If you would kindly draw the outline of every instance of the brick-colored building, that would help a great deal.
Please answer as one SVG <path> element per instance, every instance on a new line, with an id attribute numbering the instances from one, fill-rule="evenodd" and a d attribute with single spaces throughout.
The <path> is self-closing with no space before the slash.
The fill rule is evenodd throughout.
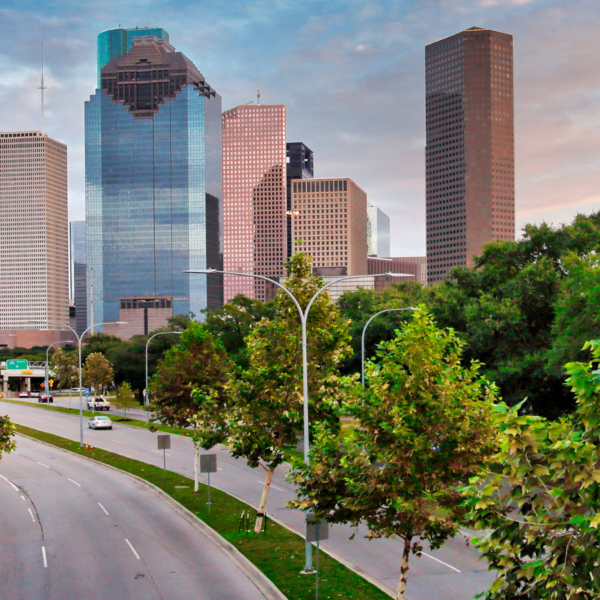
<path id="1" fill-rule="evenodd" d="M 441 281 L 449 270 L 456 265 L 472 265 L 474 256 L 481 254 L 484 245 L 495 240 L 514 240 L 514 138 L 513 115 L 513 41 L 511 35 L 476 27 L 426 46 L 426 182 L 428 282 L 433 283 Z"/>
<path id="2" fill-rule="evenodd" d="M 388 286 L 394 283 L 415 282 L 423 285 L 427 285 L 427 257 L 393 257 L 389 258 L 368 256 L 368 271 L 369 275 L 385 273 L 400 273 L 413 275 L 413 278 L 409 277 L 404 280 L 398 280 L 395 278 L 375 278 L 376 286 L 384 284 Z"/>
<path id="3" fill-rule="evenodd" d="M 223 150 L 223 227 L 224 235 L 223 258 L 224 270 L 280 278 L 284 276 L 284 265 L 287 259 L 286 152 L 286 110 L 284 105 L 244 105 L 225 111 L 222 116 Z M 224 302 L 241 293 L 249 297 L 266 300 L 265 282 L 257 279 L 237 277 L 226 275 L 224 279 Z"/>
<path id="4" fill-rule="evenodd" d="M 311 254 L 314 268 L 327 267 L 346 267 L 348 275 L 367 275 L 367 194 L 349 178 L 331 179 L 296 180 L 292 181 L 292 210 L 293 236 L 295 250 Z"/>
<path id="5" fill-rule="evenodd" d="M 135 335 L 147 335 L 151 332 L 168 325 L 168 321 L 173 315 L 173 298 L 168 296 L 158 297 L 139 297 L 120 297 L 119 323 L 107 323 L 102 330 L 106 333 L 116 335 L 125 340 L 129 340 Z"/>
<path id="6" fill-rule="evenodd" d="M 53 323 L 69 323 L 69 261 L 68 238 L 67 146 L 38 131 L 0 132 L 0 330 L 59 329 Z M 22 344 L 29 344 L 29 340 L 23 337 Z"/>

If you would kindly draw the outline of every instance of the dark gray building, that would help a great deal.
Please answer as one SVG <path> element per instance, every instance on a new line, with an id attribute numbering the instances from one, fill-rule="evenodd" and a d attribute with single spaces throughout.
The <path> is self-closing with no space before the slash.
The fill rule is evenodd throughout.
<path id="1" fill-rule="evenodd" d="M 287 165 L 286 169 L 287 187 L 287 254 L 288 258 L 292 255 L 293 250 L 292 229 L 291 200 L 292 196 L 291 183 L 293 179 L 312 179 L 314 176 L 314 167 L 313 152 L 303 142 L 295 142 L 291 143 L 286 143 L 286 159 Z"/>
<path id="2" fill-rule="evenodd" d="M 76 330 L 78 335 L 82 334 L 88 326 L 87 323 L 87 265 L 83 263 L 75 262 L 73 264 L 74 294 L 74 302 L 76 313 Z"/>

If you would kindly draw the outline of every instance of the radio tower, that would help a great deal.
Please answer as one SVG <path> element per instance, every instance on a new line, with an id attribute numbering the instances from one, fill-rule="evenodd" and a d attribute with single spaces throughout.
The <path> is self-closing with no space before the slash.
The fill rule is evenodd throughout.
<path id="1" fill-rule="evenodd" d="M 41 89 L 41 131 L 44 136 L 44 134 L 44 90 L 47 89 L 44 85 L 44 73 L 43 68 L 44 64 L 44 60 L 43 43 L 41 44 L 42 52 L 42 63 L 41 82 L 41 86 L 37 89 Z"/>

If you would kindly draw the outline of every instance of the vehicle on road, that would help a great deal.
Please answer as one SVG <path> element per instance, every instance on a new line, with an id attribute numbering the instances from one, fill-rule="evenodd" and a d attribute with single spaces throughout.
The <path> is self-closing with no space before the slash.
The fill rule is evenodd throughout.
<path id="1" fill-rule="evenodd" d="M 38 394 L 38 402 L 53 403 L 53 397 L 50 395 L 43 395 L 39 396 Z"/>
<path id="2" fill-rule="evenodd" d="M 111 402 L 107 401 L 104 397 L 98 396 L 97 398 L 89 400 L 87 403 L 88 409 L 100 410 L 104 410 L 109 411 L 111 407 Z"/>
<path id="3" fill-rule="evenodd" d="M 37 391 L 34 391 L 30 392 L 30 397 L 40 397 L 41 393 Z"/>
<path id="4" fill-rule="evenodd" d="M 71 390 L 72 393 L 79 393 L 79 392 L 81 388 L 81 392 L 88 392 L 90 391 L 89 388 L 85 388 L 73 387 Z"/>
<path id="5" fill-rule="evenodd" d="M 31 393 L 27 391 L 24 391 L 19 393 L 19 398 L 27 398 L 31 397 Z"/>
<path id="6" fill-rule="evenodd" d="M 107 429 L 112 429 L 112 422 L 109 417 L 105 416 L 96 416 L 88 420 L 88 428 L 93 429 L 98 429 L 102 428 Z"/>

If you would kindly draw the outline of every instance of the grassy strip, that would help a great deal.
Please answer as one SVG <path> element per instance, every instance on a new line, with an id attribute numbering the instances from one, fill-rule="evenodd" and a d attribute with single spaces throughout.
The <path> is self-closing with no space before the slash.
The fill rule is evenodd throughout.
<path id="1" fill-rule="evenodd" d="M 291 600 L 311 600 L 315 595 L 315 577 L 299 574 L 304 565 L 304 540 L 284 527 L 269 520 L 267 524 L 267 533 L 259 535 L 245 531 L 239 532 L 240 517 L 243 511 L 252 513 L 251 530 L 256 512 L 244 503 L 215 488 L 211 488 L 211 513 L 207 510 L 207 487 L 201 484 L 199 493 L 193 493 L 193 480 L 169 471 L 165 473 L 162 469 L 100 449 L 80 450 L 79 443 L 47 433 L 16 424 L 16 431 L 51 444 L 113 466 L 144 479 L 160 488 L 197 516 L 231 543 L 252 562 Z M 340 563 L 321 552 L 320 567 L 319 595 L 323 599 L 389 600 L 389 596 Z"/>

